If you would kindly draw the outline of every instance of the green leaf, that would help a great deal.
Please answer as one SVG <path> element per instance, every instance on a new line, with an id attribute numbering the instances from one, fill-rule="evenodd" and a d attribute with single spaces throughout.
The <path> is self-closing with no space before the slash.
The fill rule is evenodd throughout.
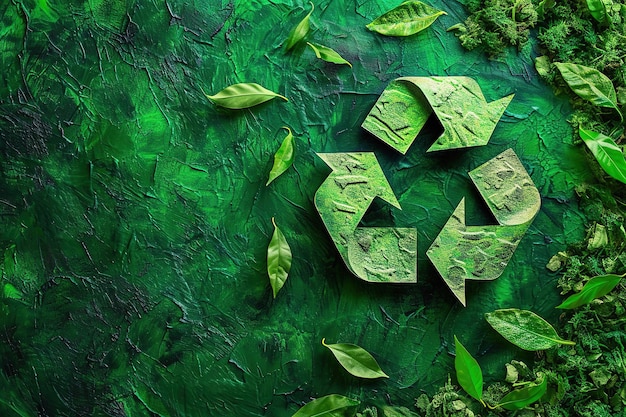
<path id="1" fill-rule="evenodd" d="M 540 1 L 536 9 L 539 19 L 543 20 L 543 18 L 546 12 L 552 8 L 553 8 L 557 1 L 553 0 L 543 0 L 541 1 Z"/>
<path id="2" fill-rule="evenodd" d="M 626 160 L 620 147 L 609 137 L 601 133 L 583 129 L 579 127 L 579 135 L 590 150 L 605 172 L 615 179 L 626 184 Z"/>
<path id="3" fill-rule="evenodd" d="M 277 294 L 284 284 L 288 277 L 292 261 L 292 255 L 291 250 L 283 234 L 277 226 L 273 217 L 272 222 L 274 226 L 274 231 L 267 252 L 267 269 L 271 286 L 273 290 L 273 297 L 275 298 Z"/>
<path id="4" fill-rule="evenodd" d="M 478 363 L 454 335 L 456 351 L 455 361 L 454 361 L 457 379 L 460 386 L 472 397 L 482 402 L 483 390 L 483 378 L 482 371 Z"/>
<path id="5" fill-rule="evenodd" d="M 362 348 L 356 345 L 347 343 L 335 344 L 326 344 L 324 339 L 322 339 L 322 345 L 326 347 L 330 350 L 341 365 L 351 374 L 357 377 L 371 379 L 383 377 L 388 379 L 388 375 L 384 373 L 372 355 Z"/>
<path id="6" fill-rule="evenodd" d="M 549 74 L 550 68 L 550 62 L 548 57 L 546 56 L 540 56 L 535 59 L 535 67 L 538 73 L 541 77 L 547 78 Z"/>
<path id="7" fill-rule="evenodd" d="M 564 309 L 573 309 L 588 304 L 593 300 L 601 297 L 613 290 L 626 275 L 621 275 L 609 274 L 591 278 L 583 287 L 581 291 L 568 297 L 565 301 L 555 308 Z"/>
<path id="8" fill-rule="evenodd" d="M 286 42 L 286 50 L 288 51 L 292 49 L 295 45 L 305 38 L 308 33 L 310 29 L 310 17 L 313 12 L 314 8 L 314 3 L 310 2 L 312 8 L 308 15 L 300 21 L 298 25 L 294 27 L 288 36 Z"/>
<path id="9" fill-rule="evenodd" d="M 216 94 L 211 96 L 204 93 L 209 99 L 217 105 L 223 107 L 230 109 L 245 109 L 265 102 L 278 97 L 288 102 L 288 98 L 273 92 L 255 83 L 238 83 L 225 88 Z"/>
<path id="10" fill-rule="evenodd" d="M 606 23 L 608 20 L 608 16 L 605 4 L 602 0 L 585 0 L 589 11 L 593 18 L 600 23 Z"/>
<path id="11" fill-rule="evenodd" d="M 266 186 L 283 173 L 292 165 L 295 157 L 295 143 L 292 132 L 288 127 L 284 127 L 289 132 L 274 156 L 274 163 L 267 182 Z"/>
<path id="12" fill-rule="evenodd" d="M 622 118 L 622 116 L 617 107 L 617 101 L 616 92 L 610 79 L 605 75 L 593 68 L 571 63 L 554 62 L 556 66 L 563 78 L 575 94 L 584 99 L 598 106 L 616 109 Z"/>
<path id="13" fill-rule="evenodd" d="M 519 410 L 541 399 L 547 391 L 547 378 L 544 376 L 540 384 L 526 387 L 512 391 L 500 400 L 498 406 L 510 411 Z"/>
<path id="14" fill-rule="evenodd" d="M 23 293 L 13 285 L 10 283 L 5 283 L 3 289 L 3 293 L 5 298 L 17 299 L 21 299 L 23 297 Z"/>
<path id="15" fill-rule="evenodd" d="M 355 415 L 357 407 L 361 402 L 336 394 L 332 394 L 327 396 L 316 399 L 306 404 L 297 411 L 292 417 L 320 417 L 324 416 L 329 417 L 351 417 Z"/>
<path id="16" fill-rule="evenodd" d="M 332 49 L 323 45 L 315 44 L 308 42 L 307 43 L 313 50 L 318 58 L 323 60 L 327 62 L 338 64 L 346 64 L 352 67 L 351 63 L 346 60 L 338 53 Z"/>
<path id="17" fill-rule="evenodd" d="M 516 309 L 501 309 L 493 312 L 485 314 L 485 318 L 494 329 L 510 342 L 525 350 L 534 351 L 547 349 L 561 344 L 566 345 L 574 345 L 574 342 L 560 338 L 553 327 L 545 320 L 531 311 Z"/>
<path id="18" fill-rule="evenodd" d="M 408 36 L 419 32 L 425 29 L 435 22 L 438 17 L 447 14 L 443 11 L 434 8 L 419 1 L 410 0 L 403 3 L 397 7 L 385 13 L 366 26 L 369 30 L 377 32 L 383 35 L 392 36 Z"/>

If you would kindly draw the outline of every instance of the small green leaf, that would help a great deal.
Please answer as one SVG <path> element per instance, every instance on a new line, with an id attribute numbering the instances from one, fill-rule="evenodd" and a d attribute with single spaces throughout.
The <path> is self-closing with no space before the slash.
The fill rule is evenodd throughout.
<path id="1" fill-rule="evenodd" d="M 545 13 L 552 8 L 553 8 L 557 1 L 553 0 L 543 0 L 541 1 L 540 1 L 536 9 L 538 16 L 540 20 L 543 20 Z"/>
<path id="2" fill-rule="evenodd" d="M 292 417 L 353 417 L 356 413 L 356 408 L 361 402 L 336 394 L 332 394 L 327 396 L 316 399 L 306 404 L 297 411 Z"/>
<path id="3" fill-rule="evenodd" d="M 16 299 L 20 299 L 23 297 L 23 293 L 13 285 L 10 283 L 5 283 L 3 290 L 4 297 L 7 298 Z"/>
<path id="4" fill-rule="evenodd" d="M 608 16 L 605 4 L 604 4 L 603 0 L 585 0 L 589 11 L 593 18 L 600 23 L 606 23 L 608 20 Z"/>
<path id="5" fill-rule="evenodd" d="M 454 335 L 456 354 L 454 364 L 458 383 L 470 396 L 482 402 L 483 390 L 483 378 L 482 371 L 478 363 Z"/>
<path id="6" fill-rule="evenodd" d="M 275 298 L 277 294 L 284 284 L 288 277 L 292 261 L 292 255 L 291 250 L 283 234 L 277 226 L 273 217 L 272 222 L 274 226 L 274 231 L 267 252 L 267 269 L 271 286 L 273 290 L 273 297 Z"/>
<path id="7" fill-rule="evenodd" d="M 335 344 L 326 344 L 324 339 L 322 339 L 322 345 L 328 348 L 333 354 L 341 365 L 351 374 L 357 377 L 371 379 L 383 377 L 388 379 L 388 375 L 384 373 L 372 355 L 362 348 L 356 345 L 347 343 Z"/>
<path id="8" fill-rule="evenodd" d="M 318 58 L 323 60 L 327 62 L 338 64 L 346 64 L 352 67 L 351 63 L 346 60 L 338 53 L 332 49 L 323 45 L 315 44 L 308 42 L 307 43 L 313 50 Z"/>
<path id="9" fill-rule="evenodd" d="M 278 150 L 275 154 L 273 167 L 270 173 L 266 186 L 283 173 L 292 165 L 295 157 L 295 143 L 292 132 L 288 127 L 283 127 L 289 131 Z"/>
<path id="10" fill-rule="evenodd" d="M 419 32 L 425 29 L 435 22 L 439 16 L 448 14 L 443 11 L 434 8 L 419 1 L 409 0 L 382 15 L 366 26 L 369 30 L 377 32 L 383 35 L 392 36 L 409 36 Z"/>
<path id="11" fill-rule="evenodd" d="M 626 184 L 626 160 L 620 147 L 609 137 L 600 133 L 584 129 L 579 127 L 579 135 L 590 150 L 598 162 L 605 172 L 615 179 Z"/>
<path id="12" fill-rule="evenodd" d="M 544 376 L 541 382 L 537 385 L 533 385 L 518 389 L 511 392 L 502 398 L 497 406 L 499 406 L 507 410 L 513 411 L 522 409 L 531 404 L 541 399 L 547 391 L 547 378 Z"/>
<path id="13" fill-rule="evenodd" d="M 525 350 L 534 351 L 547 349 L 561 344 L 566 345 L 574 345 L 574 342 L 560 338 L 553 327 L 549 323 L 539 316 L 531 311 L 516 309 L 501 309 L 493 312 L 485 314 L 485 318 L 494 329 L 510 342 L 519 347 Z"/>
<path id="14" fill-rule="evenodd" d="M 308 33 L 310 29 L 310 17 L 313 12 L 314 8 L 314 3 L 310 2 L 312 8 L 308 15 L 300 21 L 298 25 L 294 27 L 288 36 L 286 42 L 286 51 L 290 50 L 298 43 L 305 38 Z"/>
<path id="15" fill-rule="evenodd" d="M 568 297 L 563 303 L 556 307 L 560 309 L 573 309 L 588 304 L 593 300 L 601 297 L 613 290 L 626 275 L 621 275 L 609 274 L 591 278 L 583 287 L 581 291 Z"/>
<path id="16" fill-rule="evenodd" d="M 278 97 L 288 102 L 288 98 L 273 92 L 255 83 L 238 83 L 225 88 L 216 94 L 211 96 L 205 93 L 206 97 L 219 106 L 231 109 L 245 109 L 265 102 Z"/>
<path id="17" fill-rule="evenodd" d="M 623 120 L 621 113 L 617 106 L 617 101 L 616 92 L 610 79 L 605 75 L 593 68 L 571 63 L 566 63 L 556 62 L 554 63 L 565 81 L 575 94 L 584 99 L 589 101 L 595 105 L 615 109 Z"/>
<path id="18" fill-rule="evenodd" d="M 535 67 L 538 73 L 541 77 L 547 78 L 549 74 L 550 68 L 550 62 L 548 57 L 546 56 L 540 56 L 535 59 Z"/>

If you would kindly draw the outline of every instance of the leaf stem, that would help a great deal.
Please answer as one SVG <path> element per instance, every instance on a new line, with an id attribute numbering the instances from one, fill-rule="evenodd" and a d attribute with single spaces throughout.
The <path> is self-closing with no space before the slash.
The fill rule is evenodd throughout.
<path id="1" fill-rule="evenodd" d="M 488 404 L 481 400 L 481 401 L 485 407 L 491 410 L 494 410 L 500 407 L 500 404 L 496 404 L 495 406 Z"/>

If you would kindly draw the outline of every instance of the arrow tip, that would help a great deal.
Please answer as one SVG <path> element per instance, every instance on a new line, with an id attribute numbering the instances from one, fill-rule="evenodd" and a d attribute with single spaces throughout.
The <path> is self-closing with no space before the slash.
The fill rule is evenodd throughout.
<path id="1" fill-rule="evenodd" d="M 510 94 L 510 95 L 494 101 L 487 104 L 490 110 L 489 113 L 492 115 L 494 123 L 498 124 L 497 123 L 504 113 L 504 112 L 516 94 Z"/>
<path id="2" fill-rule="evenodd" d="M 463 198 L 427 252 L 428 257 L 444 280 L 455 297 L 460 301 L 463 306 L 466 306 L 465 281 L 469 275 L 464 263 L 457 249 L 457 244 L 463 237 L 459 235 L 465 228 L 465 199 Z"/>

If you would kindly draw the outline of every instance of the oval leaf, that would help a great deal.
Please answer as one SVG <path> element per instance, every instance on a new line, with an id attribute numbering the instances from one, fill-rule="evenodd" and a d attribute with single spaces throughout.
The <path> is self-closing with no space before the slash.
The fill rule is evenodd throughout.
<path id="1" fill-rule="evenodd" d="M 361 402 L 336 394 L 332 394 L 327 396 L 316 399 L 306 404 L 297 411 L 292 417 L 320 417 L 324 416 L 331 417 L 351 417 L 355 415 L 357 407 Z"/>
<path id="2" fill-rule="evenodd" d="M 568 345 L 574 345 L 574 342 L 560 338 L 553 327 L 545 320 L 531 311 L 516 309 L 501 309 L 493 312 L 485 314 L 485 318 L 494 329 L 510 342 L 523 349 L 531 351 L 544 350 L 561 344 Z"/>
<path id="3" fill-rule="evenodd" d="M 425 29 L 435 22 L 438 17 L 447 13 L 434 8 L 419 1 L 410 0 L 403 3 L 397 7 L 385 13 L 366 26 L 369 30 L 374 31 L 387 36 L 408 36 L 419 32 Z"/>
<path id="4" fill-rule="evenodd" d="M 314 8 L 314 3 L 310 2 L 311 6 L 311 10 L 307 16 L 301 20 L 297 26 L 291 31 L 287 38 L 286 43 L 286 50 L 288 51 L 292 49 L 295 45 L 305 38 L 308 33 L 310 29 L 310 17 L 313 12 Z"/>
<path id="5" fill-rule="evenodd" d="M 338 53 L 332 49 L 323 45 L 315 44 L 307 42 L 307 43 L 313 50 L 318 58 L 323 60 L 327 62 L 338 64 L 346 64 L 352 67 L 351 63 L 346 60 Z"/>
<path id="6" fill-rule="evenodd" d="M 598 162 L 605 172 L 615 179 L 626 184 L 626 160 L 622 151 L 618 145 L 609 137 L 600 133 L 579 128 L 579 135 L 590 150 Z"/>
<path id="7" fill-rule="evenodd" d="M 274 231 L 267 252 L 267 269 L 271 286 L 273 290 L 273 297 L 275 298 L 278 292 L 283 286 L 288 277 L 292 261 L 292 255 L 291 250 L 283 234 L 277 226 L 273 217 L 272 222 L 274 226 Z"/>
<path id="8" fill-rule="evenodd" d="M 388 379 L 388 375 L 384 373 L 372 355 L 362 348 L 356 345 L 344 343 L 338 344 L 326 344 L 324 339 L 322 339 L 322 345 L 328 348 L 333 354 L 341 365 L 351 374 L 357 377 L 371 379 L 383 377 Z"/>
<path id="9" fill-rule="evenodd" d="M 547 391 L 547 378 L 543 377 L 541 384 L 529 386 L 511 392 L 501 399 L 498 405 L 499 406 L 507 410 L 519 410 L 541 399 Z"/>
<path id="10" fill-rule="evenodd" d="M 604 23 L 608 21 L 608 16 L 605 4 L 604 4 L 603 0 L 585 0 L 589 11 L 593 18 L 600 23 Z"/>
<path id="11" fill-rule="evenodd" d="M 605 75 L 593 68 L 571 63 L 566 63 L 556 62 L 554 63 L 565 81 L 575 94 L 584 99 L 598 106 L 603 107 L 613 108 L 619 111 L 617 107 L 617 101 L 616 92 L 610 79 Z"/>
<path id="12" fill-rule="evenodd" d="M 483 378 L 482 371 L 478 363 L 454 335 L 456 351 L 455 361 L 454 361 L 457 379 L 460 386 L 472 397 L 482 402 L 483 390 Z"/>
<path id="13" fill-rule="evenodd" d="M 219 106 L 231 109 L 245 109 L 265 102 L 278 97 L 288 102 L 288 98 L 273 92 L 255 83 L 238 83 L 225 88 L 216 94 L 211 96 L 204 93 L 212 102 Z"/>
<path id="14" fill-rule="evenodd" d="M 601 297 L 607 294 L 614 289 L 625 275 L 608 274 L 591 278 L 583 287 L 581 291 L 568 297 L 563 303 L 556 307 L 560 309 L 573 309 L 588 304 L 593 300 Z"/>
<path id="15" fill-rule="evenodd" d="M 294 153 L 295 143 L 291 130 L 287 127 L 283 127 L 288 130 L 288 134 L 283 141 L 280 147 L 274 156 L 274 163 L 267 182 L 266 186 L 283 173 L 292 165 L 295 157 L 295 151 Z"/>

